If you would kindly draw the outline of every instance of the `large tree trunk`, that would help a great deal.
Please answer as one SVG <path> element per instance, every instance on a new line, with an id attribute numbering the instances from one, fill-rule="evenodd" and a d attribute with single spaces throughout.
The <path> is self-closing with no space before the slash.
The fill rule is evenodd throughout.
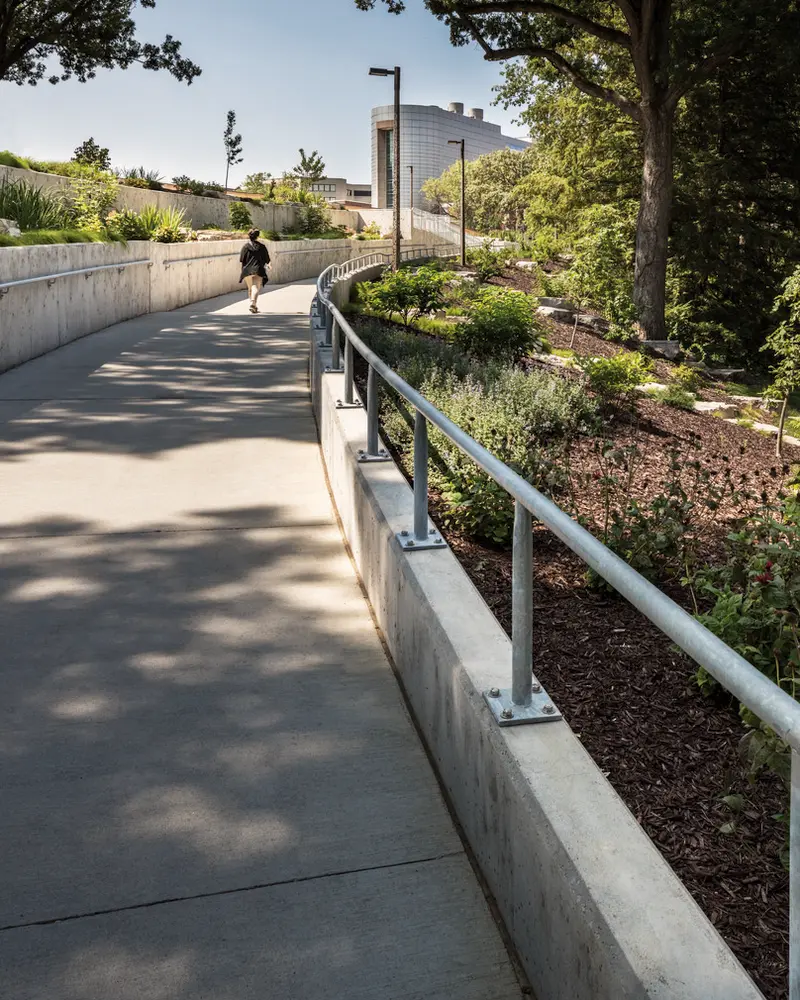
<path id="1" fill-rule="evenodd" d="M 666 340 L 665 309 L 665 292 L 669 228 L 674 184 L 672 139 L 674 116 L 674 110 L 650 106 L 643 109 L 643 173 L 641 197 L 637 228 L 634 285 L 634 302 L 637 308 L 639 321 L 648 340 Z"/>

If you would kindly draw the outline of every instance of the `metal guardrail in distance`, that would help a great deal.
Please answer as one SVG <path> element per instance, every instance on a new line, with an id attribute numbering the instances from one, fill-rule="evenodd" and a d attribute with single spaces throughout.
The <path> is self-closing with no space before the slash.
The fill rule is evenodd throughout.
<path id="1" fill-rule="evenodd" d="M 336 357 L 340 335 L 345 337 L 345 403 L 353 403 L 353 349 L 368 364 L 366 460 L 379 460 L 386 455 L 380 450 L 378 428 L 378 377 L 397 392 L 415 411 L 415 450 L 413 531 L 400 537 L 407 551 L 431 547 L 428 523 L 427 430 L 429 422 L 441 431 L 516 501 L 512 559 L 512 680 L 510 689 L 483 692 L 486 702 L 500 726 L 560 719 L 558 712 L 532 671 L 532 516 L 538 519 L 588 565 L 791 746 L 790 835 L 790 1000 L 800 1000 L 800 755 L 800 704 L 611 551 L 552 502 L 450 420 L 379 358 L 358 336 L 328 294 L 336 280 L 368 266 L 372 256 L 348 261 L 346 273 L 330 267 L 320 275 L 317 285 L 318 308 L 325 317 Z"/>
<path id="2" fill-rule="evenodd" d="M 82 275 L 87 279 L 96 272 L 115 270 L 121 273 L 125 268 L 145 265 L 152 266 L 152 262 L 148 259 L 140 259 L 132 261 L 122 262 L 114 264 L 96 266 L 21 279 L 14 280 L 0 283 L 0 297 L 4 296 L 12 288 L 46 281 L 50 286 L 57 280 L 62 278 Z"/>

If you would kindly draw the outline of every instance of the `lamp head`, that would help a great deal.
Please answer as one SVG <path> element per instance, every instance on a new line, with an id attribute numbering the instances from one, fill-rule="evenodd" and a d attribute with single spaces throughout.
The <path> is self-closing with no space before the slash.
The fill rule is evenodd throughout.
<path id="1" fill-rule="evenodd" d="M 385 77 L 394 75 L 394 70 L 373 67 L 369 69 L 369 74 L 367 75 L 374 76 Z"/>

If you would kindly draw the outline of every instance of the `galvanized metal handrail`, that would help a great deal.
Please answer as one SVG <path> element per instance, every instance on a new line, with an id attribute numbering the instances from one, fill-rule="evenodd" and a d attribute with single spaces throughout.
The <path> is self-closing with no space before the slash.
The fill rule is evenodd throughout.
<path id="1" fill-rule="evenodd" d="M 148 265 L 152 262 L 148 259 L 140 259 L 132 261 L 128 261 L 104 265 L 99 265 L 22 279 L 0 282 L 0 294 L 11 288 L 41 282 L 53 282 L 61 278 L 82 275 L 88 276 L 96 272 L 115 269 L 121 271 L 128 267 Z"/>
<path id="2" fill-rule="evenodd" d="M 516 501 L 512 561 L 512 683 L 510 697 L 494 689 L 485 695 L 500 724 L 559 717 L 547 699 L 541 705 L 541 686 L 532 672 L 532 516 L 536 517 L 577 555 L 788 743 L 792 750 L 790 846 L 790 1000 L 800 1000 L 800 759 L 800 704 L 600 542 L 539 491 L 461 429 L 404 380 L 361 340 L 330 296 L 331 287 L 342 274 L 335 265 L 322 272 L 317 282 L 317 298 L 332 334 L 332 346 L 338 343 L 340 330 L 345 337 L 345 405 L 353 400 L 352 349 L 357 350 L 368 366 L 367 408 L 367 446 L 363 460 L 379 460 L 386 457 L 378 442 L 377 376 L 390 386 L 415 410 L 415 444 L 427 459 L 427 423 L 433 424 Z M 428 535 L 427 461 L 415 462 L 414 497 L 413 542 L 425 544 Z M 359 257 L 348 262 L 348 276 L 370 265 Z"/>

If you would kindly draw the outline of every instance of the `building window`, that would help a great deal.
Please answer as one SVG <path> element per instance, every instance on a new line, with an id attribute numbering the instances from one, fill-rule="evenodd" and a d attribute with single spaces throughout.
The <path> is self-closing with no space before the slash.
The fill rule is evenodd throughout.
<path id="1" fill-rule="evenodd" d="M 386 173 L 386 208 L 394 208 L 394 189 L 393 172 L 394 150 L 394 134 L 392 129 L 385 130 L 385 141 L 386 161 L 385 165 Z"/>
<path id="2" fill-rule="evenodd" d="M 371 197 L 371 190 L 355 190 L 354 195 L 356 197 Z"/>

